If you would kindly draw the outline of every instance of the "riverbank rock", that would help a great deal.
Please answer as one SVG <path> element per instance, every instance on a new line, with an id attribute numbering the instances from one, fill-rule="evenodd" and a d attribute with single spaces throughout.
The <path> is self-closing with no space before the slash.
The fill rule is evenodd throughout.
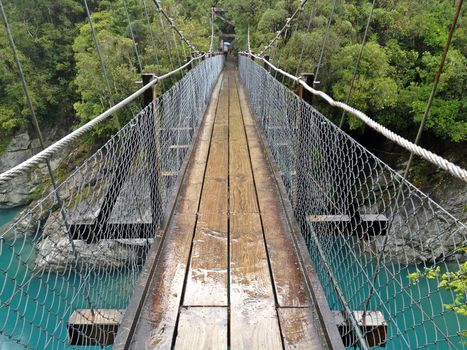
<path id="1" fill-rule="evenodd" d="M 140 262 L 147 248 L 146 244 L 140 240 L 135 240 L 134 244 L 129 240 L 120 241 L 114 240 L 102 240 L 96 243 L 89 244 L 80 240 L 74 240 L 72 244 L 68 237 L 64 222 L 61 217 L 59 212 L 54 212 L 47 220 L 44 226 L 42 238 L 36 245 L 37 255 L 36 254 L 35 265 L 36 269 L 58 272 L 70 269 L 84 267 L 93 269 L 98 268 L 108 269 L 122 268 Z"/>
<path id="2" fill-rule="evenodd" d="M 443 261 L 455 261 L 460 262 L 467 261 L 467 254 L 458 250 L 467 243 L 467 229 L 465 225 L 467 221 L 467 184 L 460 180 L 450 178 L 449 181 L 445 181 L 422 190 L 433 200 L 443 208 L 426 199 L 419 199 L 418 195 L 414 195 L 407 199 L 404 207 L 395 216 L 384 250 L 385 261 L 395 261 L 405 264 L 419 263 L 423 262 L 432 263 Z M 375 238 L 368 242 L 362 242 L 363 250 L 373 255 L 379 254 L 383 249 L 385 242 L 385 238 L 381 236 Z"/>
<path id="3" fill-rule="evenodd" d="M 0 209 L 5 208 L 11 208 L 29 204 L 33 200 L 32 195 L 37 188 L 48 174 L 46 164 L 44 163 L 28 174 L 17 176 L 12 180 L 0 185 Z M 22 132 L 13 137 L 5 152 L 0 155 L 0 173 L 10 169 L 33 156 L 41 150 L 39 139 L 31 139 L 29 132 Z M 59 131 L 57 127 L 46 131 L 45 147 L 49 146 L 63 135 L 63 131 Z M 56 154 L 50 162 L 52 169 L 55 170 L 69 151 L 65 149 Z"/>

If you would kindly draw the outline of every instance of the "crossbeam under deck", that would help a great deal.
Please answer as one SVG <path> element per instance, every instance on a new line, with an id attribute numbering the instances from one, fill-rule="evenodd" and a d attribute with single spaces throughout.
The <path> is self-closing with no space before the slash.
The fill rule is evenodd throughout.
<path id="1" fill-rule="evenodd" d="M 234 65 L 229 61 L 213 93 L 211 102 L 198 133 L 172 215 L 168 223 L 159 256 L 155 260 L 145 300 L 141 303 L 137 322 L 122 324 L 123 332 L 129 334 L 127 338 L 120 336 L 114 348 L 149 349 L 306 349 L 327 348 L 324 332 L 318 321 L 315 304 L 306 279 L 304 265 L 294 244 L 282 200 L 271 168 Z"/>

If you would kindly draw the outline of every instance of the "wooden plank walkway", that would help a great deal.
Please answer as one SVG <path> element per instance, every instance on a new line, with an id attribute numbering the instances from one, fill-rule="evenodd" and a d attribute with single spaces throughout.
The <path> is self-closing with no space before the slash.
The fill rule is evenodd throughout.
<path id="1" fill-rule="evenodd" d="M 168 225 L 165 238 L 148 293 L 131 342 L 132 349 L 322 349 L 324 341 L 313 323 L 312 303 L 303 272 L 293 245 L 281 200 L 259 136 L 235 67 L 229 62 L 215 89 L 182 183 L 174 213 Z"/>

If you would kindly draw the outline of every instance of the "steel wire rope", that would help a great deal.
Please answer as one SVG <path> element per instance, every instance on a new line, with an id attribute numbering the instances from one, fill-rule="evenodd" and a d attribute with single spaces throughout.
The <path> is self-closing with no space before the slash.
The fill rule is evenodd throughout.
<path id="1" fill-rule="evenodd" d="M 133 29 L 127 6 L 126 0 L 122 0 L 126 18 L 128 23 L 128 26 L 133 45 L 138 64 L 139 72 L 141 75 L 143 72 L 143 68 L 141 59 L 139 53 L 133 30 Z"/>
<path id="2" fill-rule="evenodd" d="M 149 29 L 149 33 L 153 51 L 156 63 L 159 67 L 160 64 L 159 59 L 157 52 L 157 46 L 155 42 L 154 34 L 151 21 L 150 20 L 146 2 L 146 0 L 142 0 L 144 11 L 145 16 L 147 24 Z"/>
<path id="3" fill-rule="evenodd" d="M 331 10 L 328 17 L 327 25 L 323 40 L 319 58 L 316 68 L 313 83 L 313 89 L 318 82 L 318 77 L 323 58 L 324 54 L 325 47 L 326 47 L 332 21 L 334 12 L 335 12 L 336 4 L 337 0 L 333 0 L 333 2 Z"/>
<path id="4" fill-rule="evenodd" d="M 181 40 L 185 41 L 185 42 L 195 56 L 199 55 L 200 51 L 195 48 L 191 43 L 185 36 L 181 30 L 179 30 L 174 21 L 165 11 L 161 5 L 159 0 L 153 0 L 154 3 L 157 11 L 163 15 L 163 16 L 168 22 L 171 28 L 180 36 Z"/>
<path id="5" fill-rule="evenodd" d="M 315 0 L 311 9 L 310 17 L 309 18 L 306 29 L 305 33 L 309 33 L 314 17 L 315 17 L 318 4 L 318 0 Z M 302 64 L 304 52 L 305 45 L 305 41 L 303 41 L 301 50 L 300 54 L 299 63 L 296 70 L 295 75 L 298 76 L 300 72 L 300 69 Z"/>
<path id="6" fill-rule="evenodd" d="M 353 90 L 354 84 L 358 75 L 359 68 L 361 59 L 362 58 L 367 39 L 370 25 L 374 11 L 376 0 L 372 0 L 371 9 L 367 21 L 364 34 L 359 52 L 351 81 L 347 95 L 346 94 L 345 104 L 348 104 Z M 339 127 L 342 128 L 345 118 L 346 111 L 343 111 L 341 117 L 339 124 Z"/>
<path id="7" fill-rule="evenodd" d="M 102 75 L 103 76 L 105 85 L 109 95 L 110 107 L 111 107 L 115 104 L 110 83 L 107 70 L 104 61 L 103 57 L 97 36 L 92 19 L 92 17 L 88 5 L 87 0 L 83 0 L 88 20 L 91 30 L 91 32 L 95 46 L 97 55 L 98 57 Z M 118 115 L 114 115 L 114 122 L 117 129 L 119 129 L 121 126 Z"/>
<path id="8" fill-rule="evenodd" d="M 180 57 L 180 53 L 178 47 L 177 41 L 175 36 L 175 32 L 173 30 L 172 33 L 172 37 L 174 44 L 175 51 L 178 61 L 179 67 L 182 63 L 182 61 Z"/>
<path id="9" fill-rule="evenodd" d="M 156 10 L 158 14 L 161 30 L 163 37 L 164 35 L 164 39 L 163 41 L 165 45 L 166 52 L 170 65 L 171 69 L 174 69 L 175 66 L 173 61 L 172 52 L 170 49 L 170 48 L 166 35 L 165 25 L 163 20 L 162 17 L 161 11 L 156 7 Z"/>
<path id="10" fill-rule="evenodd" d="M 214 42 L 214 9 L 215 8 L 211 7 L 211 14 L 210 18 L 211 24 L 211 35 L 210 40 L 209 53 L 211 53 L 213 52 Z M 248 30 L 248 39 L 249 37 L 249 28 Z M 249 48 L 248 51 L 250 52 Z"/>
<path id="11" fill-rule="evenodd" d="M 297 15 L 298 13 L 303 11 L 304 5 L 306 4 L 307 0 L 301 0 L 299 5 L 298 7 L 292 15 L 291 17 L 287 18 L 285 25 L 280 29 L 269 43 L 269 44 L 265 46 L 263 50 L 258 54 L 259 56 L 263 57 L 265 52 L 271 49 L 271 47 L 279 38 L 282 34 L 290 25 L 290 24 Z"/>

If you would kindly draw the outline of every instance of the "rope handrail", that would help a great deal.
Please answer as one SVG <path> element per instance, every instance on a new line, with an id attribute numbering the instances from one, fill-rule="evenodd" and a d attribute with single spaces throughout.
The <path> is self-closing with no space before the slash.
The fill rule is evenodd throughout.
<path id="1" fill-rule="evenodd" d="M 342 102 L 336 101 L 327 94 L 310 86 L 300 77 L 295 76 L 277 67 L 261 56 L 246 52 L 242 52 L 241 54 L 260 60 L 266 64 L 278 73 L 303 86 L 308 91 L 314 95 L 318 96 L 325 100 L 329 105 L 340 108 L 345 111 L 355 116 L 371 128 L 410 152 L 421 157 L 440 168 L 444 169 L 452 175 L 459 178 L 467 183 L 467 170 L 466 170 L 426 149 L 415 144 L 390 130 L 372 119 L 367 115 L 361 111 Z"/>
<path id="2" fill-rule="evenodd" d="M 259 56 L 263 56 L 265 52 L 271 48 L 271 47 L 275 42 L 290 25 L 293 20 L 298 13 L 303 11 L 307 0 L 301 0 L 299 6 L 292 15 L 291 17 L 287 18 L 286 22 L 282 29 L 276 32 L 276 35 L 270 42 L 259 54 Z"/>
<path id="3" fill-rule="evenodd" d="M 201 59 L 207 55 L 203 54 L 195 57 L 183 65 L 172 71 L 160 76 L 156 76 L 154 80 L 145 85 L 127 97 L 84 125 L 72 132 L 66 136 L 25 161 L 10 169 L 0 174 L 0 184 L 12 179 L 15 177 L 28 171 L 39 164 L 48 160 L 59 151 L 73 142 L 78 138 L 92 129 L 113 114 L 140 96 L 147 90 L 157 83 L 166 79 L 176 74 L 182 70 L 192 65 L 192 63 Z"/>
<path id="4" fill-rule="evenodd" d="M 175 24 L 174 20 L 165 12 L 161 5 L 159 0 L 153 0 L 158 12 L 159 11 L 166 18 L 169 23 L 171 27 L 180 37 L 182 41 L 186 43 L 186 44 L 191 50 L 195 55 L 199 55 L 200 51 L 193 45 L 191 43 L 184 35 L 184 33 L 180 30 L 178 28 Z"/>

